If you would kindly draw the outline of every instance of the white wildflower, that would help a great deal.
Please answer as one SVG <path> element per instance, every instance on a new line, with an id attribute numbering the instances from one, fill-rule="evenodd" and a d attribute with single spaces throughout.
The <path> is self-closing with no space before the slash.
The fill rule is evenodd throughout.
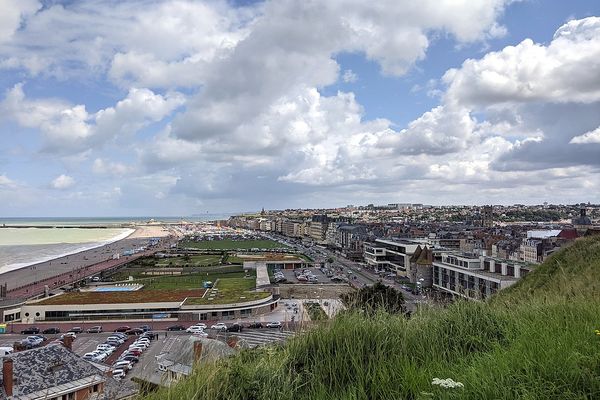
<path id="1" fill-rule="evenodd" d="M 434 378 L 432 382 L 432 385 L 437 385 L 441 387 L 446 389 L 451 388 L 462 388 L 464 387 L 463 383 L 455 381 L 450 378 L 444 379 Z"/>

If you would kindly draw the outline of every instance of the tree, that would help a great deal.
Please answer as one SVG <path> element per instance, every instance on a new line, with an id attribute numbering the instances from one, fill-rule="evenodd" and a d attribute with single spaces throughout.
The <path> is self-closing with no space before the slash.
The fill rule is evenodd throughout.
<path id="1" fill-rule="evenodd" d="M 382 310 L 389 313 L 405 313 L 404 297 L 401 292 L 391 287 L 384 285 L 379 281 L 372 286 L 366 286 L 355 292 L 342 295 L 341 300 L 348 309 L 356 309 L 370 314 Z"/>

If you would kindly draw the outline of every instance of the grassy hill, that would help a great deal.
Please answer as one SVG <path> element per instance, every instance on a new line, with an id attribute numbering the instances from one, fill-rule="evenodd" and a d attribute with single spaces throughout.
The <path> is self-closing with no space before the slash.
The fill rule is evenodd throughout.
<path id="1" fill-rule="evenodd" d="M 595 399 L 600 398 L 600 336 L 595 335 L 594 330 L 600 328 L 600 301 L 598 291 L 600 272 L 600 237 L 581 240 L 554 256 L 511 289 L 500 293 L 489 303 L 458 302 L 445 309 L 428 309 L 413 315 L 411 319 L 382 313 L 371 317 L 354 314 L 343 315 L 293 339 L 284 347 L 242 351 L 235 356 L 213 364 L 199 366 L 191 378 L 171 388 L 150 395 L 145 399 L 290 399 Z M 450 379 L 461 383 L 463 387 L 447 388 L 432 384 L 433 378 Z"/>

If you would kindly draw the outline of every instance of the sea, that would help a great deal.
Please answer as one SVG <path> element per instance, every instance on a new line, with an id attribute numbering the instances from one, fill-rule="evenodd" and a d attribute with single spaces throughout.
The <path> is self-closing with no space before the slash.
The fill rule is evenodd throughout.
<path id="1" fill-rule="evenodd" d="M 131 226 L 152 222 L 176 223 L 180 221 L 197 222 L 227 219 L 233 214 L 208 214 L 186 217 L 120 217 L 86 218 L 0 218 L 0 274 L 31 265 L 102 246 L 125 238 L 135 231 Z"/>

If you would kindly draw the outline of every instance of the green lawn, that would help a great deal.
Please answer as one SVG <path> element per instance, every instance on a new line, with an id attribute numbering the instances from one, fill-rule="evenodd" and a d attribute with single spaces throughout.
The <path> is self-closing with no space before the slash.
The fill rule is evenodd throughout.
<path id="1" fill-rule="evenodd" d="M 201 241 L 200 242 L 185 240 L 178 244 L 180 248 L 212 249 L 224 250 L 231 249 L 243 249 L 247 250 L 255 248 L 262 249 L 287 248 L 287 246 L 277 242 L 269 240 L 241 240 L 243 241 L 225 240 Z"/>
<path id="2" fill-rule="evenodd" d="M 155 267 L 190 267 L 207 266 L 218 265 L 221 260 L 221 255 L 193 255 L 195 256 L 184 257 L 186 256 L 178 257 L 166 258 L 157 260 Z"/>
<path id="3" fill-rule="evenodd" d="M 248 291 L 255 288 L 255 277 L 250 278 L 244 278 L 220 279 L 215 286 L 216 290 L 213 292 L 217 295 L 210 301 L 208 294 L 203 298 L 198 298 L 188 299 L 187 304 L 201 305 L 202 304 L 223 304 L 236 302 L 256 300 L 266 298 L 271 294 L 268 292 L 254 292 Z"/>
<path id="4" fill-rule="evenodd" d="M 174 289 L 197 288 L 201 288 L 204 281 L 210 281 L 214 282 L 218 279 L 225 282 L 231 278 L 240 278 L 244 279 L 245 274 L 241 271 L 235 271 L 237 272 L 221 273 L 199 273 L 187 275 L 163 276 L 150 277 L 136 280 L 134 283 L 139 283 L 144 284 L 144 290 L 161 289 Z M 252 282 L 256 282 L 254 277 L 247 279 Z"/>

